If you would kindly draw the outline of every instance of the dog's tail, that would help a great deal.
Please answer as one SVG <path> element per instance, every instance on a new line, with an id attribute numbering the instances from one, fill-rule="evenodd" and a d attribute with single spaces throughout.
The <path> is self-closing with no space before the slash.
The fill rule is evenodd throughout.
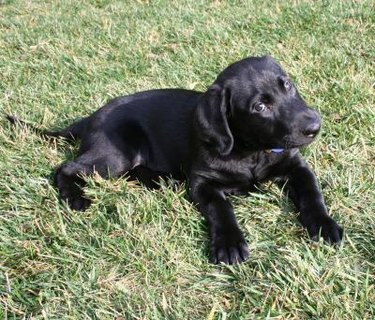
<path id="1" fill-rule="evenodd" d="M 20 125 L 28 128 L 38 134 L 46 138 L 56 138 L 60 137 L 64 138 L 69 141 L 74 141 L 81 138 L 82 134 L 86 128 L 87 118 L 84 118 L 75 122 L 66 128 L 58 131 L 54 131 L 46 130 L 38 128 L 31 124 L 25 122 L 25 121 L 21 120 L 16 117 L 10 115 L 6 115 L 6 119 L 10 121 L 14 125 Z"/>

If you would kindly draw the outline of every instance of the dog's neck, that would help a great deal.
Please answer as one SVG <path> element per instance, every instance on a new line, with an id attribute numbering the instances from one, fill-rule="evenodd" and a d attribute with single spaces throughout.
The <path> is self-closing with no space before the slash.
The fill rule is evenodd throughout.
<path id="1" fill-rule="evenodd" d="M 235 148 L 239 146 L 246 148 L 251 150 L 253 146 L 254 145 L 250 143 L 239 138 L 235 136 L 234 135 L 235 141 L 234 148 Z M 264 152 L 269 153 L 281 153 L 285 151 L 285 149 L 281 148 L 271 148 L 273 149 L 268 149 L 264 150 Z M 255 149 L 254 151 L 256 151 Z"/>

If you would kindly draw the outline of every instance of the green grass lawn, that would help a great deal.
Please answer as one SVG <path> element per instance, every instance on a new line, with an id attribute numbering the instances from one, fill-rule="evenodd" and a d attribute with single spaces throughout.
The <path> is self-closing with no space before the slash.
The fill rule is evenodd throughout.
<path id="1" fill-rule="evenodd" d="M 272 54 L 289 73 L 307 102 L 319 110 L 325 120 L 319 140 L 302 152 L 318 175 L 330 214 L 346 229 L 345 242 L 336 250 L 323 244 L 310 242 L 305 231 L 298 225 L 293 207 L 273 185 L 265 185 L 263 191 L 245 198 L 233 198 L 238 219 L 250 246 L 251 258 L 240 266 L 215 266 L 208 263 L 206 227 L 202 218 L 187 200 L 184 186 L 172 187 L 166 183 L 160 190 L 151 191 L 124 180 L 104 181 L 96 177 L 88 179 L 87 193 L 94 203 L 87 212 L 81 213 L 69 210 L 59 200 L 51 179 L 54 166 L 74 157 L 75 148 L 61 141 L 47 142 L 33 132 L 20 128 L 14 129 L 4 120 L 0 119 L 0 319 L 334 319 L 375 319 L 375 6 L 373 1 L 298 1 L 190 1 L 32 0 L 0 0 L 0 109 L 44 128 L 61 128 L 76 118 L 87 115 L 112 97 L 150 88 L 176 87 L 205 90 L 228 64 L 251 55 Z"/>

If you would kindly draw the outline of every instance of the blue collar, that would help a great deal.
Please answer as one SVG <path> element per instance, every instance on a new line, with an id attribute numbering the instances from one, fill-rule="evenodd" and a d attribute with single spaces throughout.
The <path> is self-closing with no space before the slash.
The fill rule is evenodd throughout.
<path id="1" fill-rule="evenodd" d="M 280 153 L 284 151 L 284 149 L 280 148 L 275 148 L 270 150 L 272 151 L 270 152 L 279 153 Z"/>
<path id="2" fill-rule="evenodd" d="M 275 148 L 273 149 L 268 149 L 264 151 L 267 153 L 281 153 L 286 149 L 279 148 Z"/>

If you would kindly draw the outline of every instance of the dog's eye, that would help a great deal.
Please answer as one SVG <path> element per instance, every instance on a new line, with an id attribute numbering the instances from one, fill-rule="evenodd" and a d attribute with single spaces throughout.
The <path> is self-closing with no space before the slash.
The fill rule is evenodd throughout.
<path id="1" fill-rule="evenodd" d="M 290 81 L 286 80 L 284 83 L 284 86 L 287 91 L 289 91 L 292 87 L 292 85 Z"/>
<path id="2" fill-rule="evenodd" d="M 266 109 L 266 105 L 265 104 L 261 102 L 257 102 L 254 106 L 254 108 L 257 112 L 261 112 L 265 110 Z"/>

